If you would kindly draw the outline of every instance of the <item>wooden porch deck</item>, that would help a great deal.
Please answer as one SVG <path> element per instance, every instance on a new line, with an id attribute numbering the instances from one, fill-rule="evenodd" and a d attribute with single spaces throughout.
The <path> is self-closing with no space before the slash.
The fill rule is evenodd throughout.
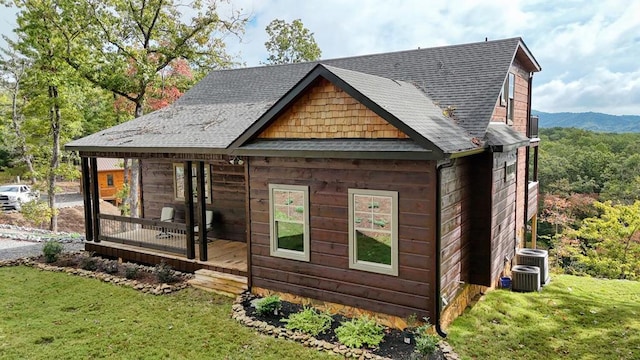
<path id="1" fill-rule="evenodd" d="M 104 256 L 116 258 L 120 258 L 124 261 L 129 261 L 152 265 L 158 264 L 162 261 L 170 265 L 175 269 L 185 272 L 194 272 L 200 269 L 205 269 L 242 276 L 247 276 L 247 244 L 243 242 L 233 241 L 221 239 L 208 240 L 212 241 L 207 244 L 208 261 L 199 261 L 199 247 L 196 243 L 196 259 L 188 259 L 184 256 L 154 248 L 143 247 L 109 241 L 91 242 L 85 242 L 85 250 Z M 156 239 L 159 246 L 162 239 Z"/>

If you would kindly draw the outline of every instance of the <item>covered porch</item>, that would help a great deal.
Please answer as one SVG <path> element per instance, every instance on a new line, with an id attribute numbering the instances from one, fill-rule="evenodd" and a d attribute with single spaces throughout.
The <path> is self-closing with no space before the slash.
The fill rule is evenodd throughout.
<path id="1" fill-rule="evenodd" d="M 105 256 L 151 265 L 165 262 L 177 270 L 189 272 L 204 269 L 241 276 L 248 276 L 248 246 L 244 218 L 235 214 L 245 213 L 245 203 L 244 166 L 231 163 L 220 155 L 210 155 L 205 158 L 177 162 L 170 153 L 159 159 L 157 155 L 148 158 L 143 153 L 138 155 L 141 182 L 140 189 L 140 217 L 121 216 L 100 213 L 96 156 L 82 156 L 83 188 L 89 190 L 84 192 L 86 232 L 86 250 Z M 176 217 L 160 220 L 160 209 L 168 207 L 175 211 Z M 211 218 L 207 223 L 207 213 L 216 213 L 215 229 L 211 226 Z M 233 197 L 239 201 L 228 200 L 230 191 Z M 230 187 L 225 186 L 228 179 L 233 182 Z M 219 231 L 227 225 L 227 231 Z M 178 166 L 180 178 L 176 177 Z M 219 202 L 211 201 L 218 197 Z"/>

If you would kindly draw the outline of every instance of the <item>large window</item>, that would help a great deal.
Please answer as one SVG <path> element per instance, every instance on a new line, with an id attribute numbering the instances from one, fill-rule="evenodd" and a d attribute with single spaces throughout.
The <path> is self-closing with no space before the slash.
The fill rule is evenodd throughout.
<path id="1" fill-rule="evenodd" d="M 397 192 L 387 191 L 356 189 L 349 189 L 349 260 L 350 268 L 398 276 L 398 197 Z"/>
<path id="2" fill-rule="evenodd" d="M 180 201 L 185 201 L 184 188 L 184 165 L 177 162 L 174 166 L 174 196 L 175 200 Z M 209 171 L 209 165 L 205 165 L 205 203 L 211 204 L 212 199 L 211 198 L 210 180 Z M 197 200 L 197 174 L 198 168 L 197 164 L 192 164 L 192 183 L 194 194 L 194 200 Z"/>
<path id="3" fill-rule="evenodd" d="M 309 204 L 308 197 L 309 191 L 307 186 L 269 184 L 270 246 L 270 255 L 275 256 L 304 261 L 309 261 L 310 255 L 309 234 Z"/>

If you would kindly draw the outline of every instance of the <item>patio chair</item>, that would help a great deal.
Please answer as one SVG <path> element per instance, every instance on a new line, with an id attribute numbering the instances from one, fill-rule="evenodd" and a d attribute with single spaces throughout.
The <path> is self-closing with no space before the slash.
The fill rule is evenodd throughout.
<path id="1" fill-rule="evenodd" d="M 174 216 L 174 212 L 175 214 L 174 208 L 170 207 L 163 207 L 161 211 L 161 215 L 159 220 L 162 222 L 173 222 Z M 156 238 L 160 239 L 169 238 L 173 236 L 172 234 L 168 233 L 166 229 L 162 228 L 160 232 L 156 236 Z"/>
<path id="2" fill-rule="evenodd" d="M 205 227 L 205 233 L 212 229 L 213 217 L 213 211 L 211 210 L 206 210 L 206 214 L 205 219 L 206 222 Z M 199 226 L 197 225 L 195 226 L 194 227 L 194 231 L 195 235 L 198 235 L 199 230 Z"/>

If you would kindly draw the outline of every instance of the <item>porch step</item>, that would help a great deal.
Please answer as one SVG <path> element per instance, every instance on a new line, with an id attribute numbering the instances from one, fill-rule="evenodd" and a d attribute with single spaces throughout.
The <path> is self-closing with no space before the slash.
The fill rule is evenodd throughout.
<path id="1" fill-rule="evenodd" d="M 213 292 L 228 296 L 234 297 L 248 289 L 247 281 L 246 277 L 230 274 L 215 271 L 206 269 L 200 269 L 195 271 L 195 278 L 189 280 L 189 284 L 194 287 L 207 291 Z"/>

